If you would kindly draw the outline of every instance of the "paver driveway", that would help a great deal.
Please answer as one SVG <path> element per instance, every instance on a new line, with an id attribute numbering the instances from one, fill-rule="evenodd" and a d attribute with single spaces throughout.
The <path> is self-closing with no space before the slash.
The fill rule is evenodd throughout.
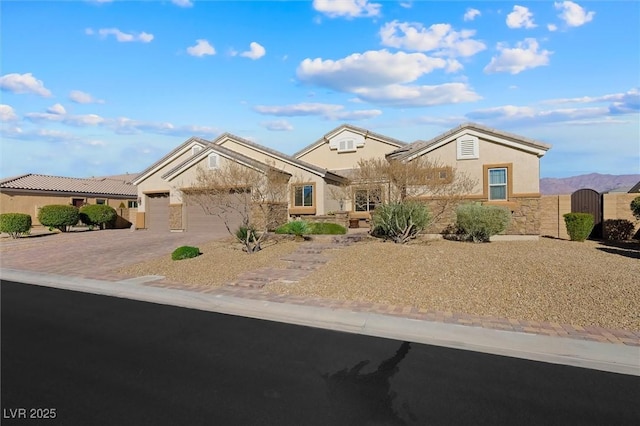
<path id="1" fill-rule="evenodd" d="M 178 247 L 184 245 L 197 245 L 219 238 L 227 237 L 228 234 L 213 234 L 157 232 L 141 230 L 133 231 L 125 229 L 107 230 L 52 234 L 13 240 L 3 238 L 0 242 L 0 264 L 2 268 L 8 268 L 98 279 L 120 279 L 124 277 L 113 274 L 114 269 L 158 257 L 170 253 Z"/>

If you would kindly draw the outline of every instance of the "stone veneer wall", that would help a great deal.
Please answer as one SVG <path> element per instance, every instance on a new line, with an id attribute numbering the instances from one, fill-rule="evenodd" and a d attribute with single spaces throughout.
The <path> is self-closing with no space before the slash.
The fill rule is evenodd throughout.
<path id="1" fill-rule="evenodd" d="M 182 204 L 169 204 L 169 230 L 183 230 L 182 211 Z"/>
<path id="2" fill-rule="evenodd" d="M 265 229 L 265 216 L 268 217 L 267 229 L 271 231 L 288 221 L 288 203 L 253 203 L 251 207 L 251 223 L 258 229 Z"/>
<path id="3" fill-rule="evenodd" d="M 506 235 L 539 235 L 541 226 L 540 197 L 512 197 L 505 206 L 512 211 L 512 220 L 504 233 Z M 438 220 L 423 232 L 430 234 L 439 234 L 444 232 L 448 227 L 452 227 L 456 221 L 456 212 L 457 205 L 467 202 L 479 202 L 486 205 L 487 200 L 463 200 L 448 207 Z M 424 200 L 432 212 L 438 210 L 437 200 Z"/>

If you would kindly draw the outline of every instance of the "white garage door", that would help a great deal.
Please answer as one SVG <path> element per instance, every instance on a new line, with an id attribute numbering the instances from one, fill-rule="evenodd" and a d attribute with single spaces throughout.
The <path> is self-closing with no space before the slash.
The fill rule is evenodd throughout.
<path id="1" fill-rule="evenodd" d="M 147 229 L 155 231 L 169 231 L 169 193 L 160 193 L 156 194 L 147 194 L 146 219 L 146 225 Z"/>
<path id="2" fill-rule="evenodd" d="M 225 223 L 225 218 L 230 229 L 234 233 L 242 224 L 243 215 L 240 211 L 245 202 L 240 194 L 234 194 L 238 197 L 232 201 L 235 205 L 235 209 L 224 209 L 224 214 L 220 208 L 211 208 L 210 212 L 206 212 L 200 204 L 190 201 L 187 196 L 186 217 L 186 231 L 191 232 L 213 234 L 221 236 L 229 235 Z M 221 216 L 212 213 L 220 212 Z"/>

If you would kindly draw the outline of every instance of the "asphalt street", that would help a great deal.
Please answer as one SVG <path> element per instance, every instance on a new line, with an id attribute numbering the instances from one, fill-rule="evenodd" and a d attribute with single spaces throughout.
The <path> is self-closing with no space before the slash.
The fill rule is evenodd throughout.
<path id="1" fill-rule="evenodd" d="M 2 424 L 123 425 L 464 425 L 640 425 L 640 378 L 633 376 L 326 330 L 4 281 L 1 285 L 1 388 Z"/>

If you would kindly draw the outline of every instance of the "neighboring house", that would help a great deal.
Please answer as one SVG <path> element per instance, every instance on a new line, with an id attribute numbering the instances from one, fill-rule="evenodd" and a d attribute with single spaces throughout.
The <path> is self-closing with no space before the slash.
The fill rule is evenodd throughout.
<path id="1" fill-rule="evenodd" d="M 23 213 L 31 215 L 33 225 L 40 225 L 37 218 L 39 209 L 43 206 L 52 204 L 81 206 L 85 204 L 106 204 L 116 209 L 117 213 L 128 220 L 128 210 L 137 208 L 137 188 L 125 180 L 110 178 L 76 178 L 30 174 L 25 174 L 19 176 L 7 178 L 0 180 L 0 213 Z"/>
<path id="2" fill-rule="evenodd" d="M 185 201 L 186 190 L 193 186 L 197 168 L 212 169 L 223 167 L 226 161 L 232 161 L 250 167 L 271 167 L 291 175 L 287 217 L 319 217 L 344 209 L 352 216 L 359 218 L 367 216 L 374 205 L 361 209 L 356 201 L 341 199 L 335 195 L 346 184 L 360 160 L 385 157 L 389 160 L 410 161 L 424 155 L 466 173 L 478 182 L 474 192 L 467 194 L 466 199 L 506 206 L 514 212 L 514 223 L 507 232 L 518 234 L 539 234 L 539 160 L 551 146 L 526 138 L 471 123 L 462 125 L 428 141 L 417 141 L 410 144 L 350 125 L 340 126 L 291 156 L 230 134 L 224 134 L 212 141 L 192 137 L 141 173 L 132 183 L 138 187 L 139 206 L 136 227 L 149 229 L 202 232 L 222 226 L 220 218 L 206 214 Z"/>

